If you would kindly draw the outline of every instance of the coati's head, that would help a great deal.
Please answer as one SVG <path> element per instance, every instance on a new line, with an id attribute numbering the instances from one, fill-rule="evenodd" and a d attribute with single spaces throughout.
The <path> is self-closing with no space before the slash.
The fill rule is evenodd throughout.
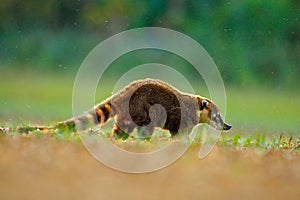
<path id="1" fill-rule="evenodd" d="M 200 112 L 200 116 L 199 123 L 206 123 L 219 130 L 230 130 L 232 126 L 224 122 L 217 106 L 210 100 L 205 98 L 199 97 L 197 97 L 198 101 L 199 108 Z"/>

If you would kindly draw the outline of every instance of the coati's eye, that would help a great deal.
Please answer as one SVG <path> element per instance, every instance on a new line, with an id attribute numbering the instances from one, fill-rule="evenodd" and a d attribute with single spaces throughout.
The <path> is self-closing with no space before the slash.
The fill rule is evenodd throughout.
<path id="1" fill-rule="evenodd" d="M 203 101 L 202 99 L 201 105 L 202 109 L 205 108 L 207 108 L 209 106 L 209 102 L 208 101 L 204 99 Z"/>

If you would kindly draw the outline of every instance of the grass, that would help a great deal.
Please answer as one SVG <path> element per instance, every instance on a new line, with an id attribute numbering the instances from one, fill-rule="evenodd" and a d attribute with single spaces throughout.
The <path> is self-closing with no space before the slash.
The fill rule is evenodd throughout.
<path id="1" fill-rule="evenodd" d="M 269 135 L 258 133 L 254 134 L 256 135 L 250 134 L 233 133 L 229 134 L 223 133 L 219 139 L 218 138 L 217 146 L 225 148 L 229 148 L 241 150 L 246 149 L 253 149 L 269 151 L 278 151 L 283 150 L 294 151 L 300 153 L 300 137 L 298 136 L 284 135 L 282 132 L 279 136 L 277 135 Z M 58 129 L 54 130 L 49 129 L 45 130 L 34 130 L 26 129 L 29 131 L 25 133 L 19 131 L 19 127 L 27 127 L 27 124 L 21 124 L 19 125 L 15 125 L 11 128 L 0 128 L 0 134 L 4 136 L 30 137 L 45 137 L 54 138 L 63 141 L 72 141 L 76 142 L 80 141 L 80 135 L 77 133 L 66 129 L 62 130 Z M 150 146 L 157 147 L 168 142 L 172 141 L 169 134 L 165 131 L 154 135 L 150 138 L 144 139 L 137 139 L 137 137 L 133 132 L 133 136 L 124 138 L 120 138 L 116 140 L 111 140 L 116 144 L 122 148 L 131 148 L 136 145 L 138 145 L 143 148 L 149 149 Z M 102 139 L 107 136 L 109 132 L 104 130 L 104 132 L 99 132 L 91 131 L 91 134 Z M 198 144 L 201 142 L 201 133 L 198 133 L 195 139 L 191 145 Z M 182 139 L 179 135 L 176 139 Z"/>
<path id="2" fill-rule="evenodd" d="M 230 147 L 236 149 L 241 149 L 250 148 L 255 149 L 276 150 L 291 150 L 291 151 L 295 150 L 299 152 L 300 148 L 300 137 L 293 138 L 295 137 L 291 136 L 285 136 L 281 133 L 280 136 L 267 136 L 263 134 L 258 134 L 254 136 L 252 135 L 245 136 L 245 135 L 236 134 L 233 136 L 224 136 L 220 139 L 218 144 L 223 147 Z"/>

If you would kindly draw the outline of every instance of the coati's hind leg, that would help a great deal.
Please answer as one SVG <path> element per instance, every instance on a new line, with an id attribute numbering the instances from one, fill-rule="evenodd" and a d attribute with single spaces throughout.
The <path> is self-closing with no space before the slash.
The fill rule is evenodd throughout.
<path id="1" fill-rule="evenodd" d="M 117 117 L 116 122 L 112 131 L 112 135 L 116 138 L 114 139 L 120 139 L 120 138 L 124 139 L 124 140 L 128 138 L 131 132 L 134 130 L 135 126 L 131 121 L 125 119 L 121 119 Z"/>
<path id="2" fill-rule="evenodd" d="M 129 136 L 127 133 L 128 136 L 124 135 L 127 134 L 124 132 L 126 131 L 124 131 L 116 124 L 115 124 L 113 129 L 112 132 L 112 137 L 115 137 L 113 138 L 118 139 L 123 138 L 123 134 L 125 138 L 126 136 L 126 138 L 123 139 L 129 138 L 127 137 Z"/>

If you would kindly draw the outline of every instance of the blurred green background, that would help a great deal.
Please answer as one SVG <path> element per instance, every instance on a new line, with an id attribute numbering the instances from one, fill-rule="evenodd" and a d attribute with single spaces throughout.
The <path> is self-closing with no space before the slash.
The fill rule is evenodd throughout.
<path id="1" fill-rule="evenodd" d="M 233 124 L 236 130 L 249 133 L 260 132 L 299 134 L 300 128 L 300 92 L 300 2 L 296 0 L 264 0 L 227 1 L 221 0 L 207 1 L 201 0 L 195 1 L 191 0 L 183 1 L 179 0 L 123 1 L 111 0 L 107 1 L 75 0 L 51 0 L 47 1 L 29 0 L 24 1 L 16 0 L 2 0 L 0 6 L 0 125 L 9 125 L 20 122 L 39 123 L 48 123 L 52 121 L 65 119 L 72 116 L 72 89 L 74 80 L 81 63 L 90 51 L 103 40 L 122 31 L 138 27 L 153 26 L 169 28 L 179 31 L 191 37 L 200 43 L 213 58 L 221 73 L 226 86 L 227 96 L 227 112 L 226 121 Z M 105 91 L 99 93 L 99 99 L 107 97 L 112 91 L 114 82 L 126 71 L 137 65 L 150 62 L 156 62 L 172 66 L 180 66 L 180 72 L 185 75 L 188 80 L 200 85 L 204 83 L 201 77 L 196 76 L 191 66 L 183 60 L 169 53 L 151 50 L 142 50 L 123 56 L 114 62 L 104 76 L 107 78 Z M 206 90 L 197 89 L 198 93 L 203 96 L 208 95 Z"/>

